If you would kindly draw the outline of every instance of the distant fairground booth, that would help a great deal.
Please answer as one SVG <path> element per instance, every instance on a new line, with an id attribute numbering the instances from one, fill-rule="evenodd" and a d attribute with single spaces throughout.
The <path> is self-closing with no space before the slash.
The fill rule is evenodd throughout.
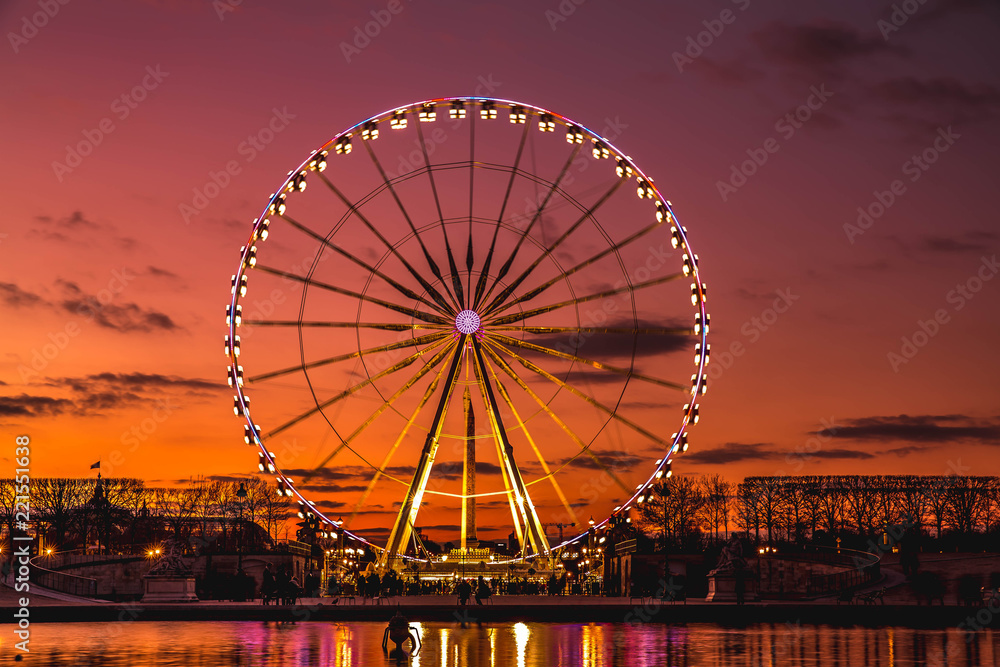
<path id="1" fill-rule="evenodd" d="M 604 568 L 605 537 L 649 497 L 651 485 L 670 475 L 674 456 L 687 450 L 687 430 L 699 420 L 698 398 L 707 388 L 709 314 L 699 261 L 663 190 L 615 144 L 621 128 L 611 121 L 602 134 L 552 111 L 508 100 L 463 97 L 428 100 L 379 113 L 335 135 L 289 171 L 252 224 L 232 279 L 225 344 L 234 413 L 243 421 L 245 443 L 256 449 L 261 472 L 272 476 L 278 493 L 299 503 L 300 539 L 316 544 L 344 573 L 361 568 L 431 578 L 473 575 L 518 582 L 544 577 L 586 581 Z M 635 151 L 646 144 L 640 136 L 630 138 Z"/>

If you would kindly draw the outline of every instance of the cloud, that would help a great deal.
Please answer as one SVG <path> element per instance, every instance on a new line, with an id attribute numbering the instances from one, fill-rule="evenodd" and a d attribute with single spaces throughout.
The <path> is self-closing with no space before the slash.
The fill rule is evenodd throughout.
<path id="1" fill-rule="evenodd" d="M 847 420 L 847 425 L 823 429 L 815 434 L 833 438 L 864 441 L 878 440 L 941 444 L 960 442 L 977 441 L 981 444 L 1000 444 L 1000 424 L 995 420 L 983 423 L 963 415 L 923 415 L 911 416 L 904 414 L 896 416 L 876 416 Z"/>
<path id="2" fill-rule="evenodd" d="M 828 73 L 848 61 L 862 57 L 886 53 L 902 53 L 903 48 L 888 44 L 878 33 L 866 34 L 849 24 L 821 19 L 808 24 L 790 25 L 782 21 L 773 22 L 754 32 L 751 38 L 766 59 L 778 64 L 824 70 Z"/>
<path id="3" fill-rule="evenodd" d="M 333 482 L 345 480 L 349 480 L 354 481 L 362 477 L 362 471 L 361 467 L 355 466 L 345 466 L 337 469 L 329 468 L 309 469 L 293 468 L 281 470 L 288 477 L 307 479 L 311 482 Z M 369 479 L 371 475 L 370 469 L 365 468 L 369 473 Z"/>
<path id="4" fill-rule="evenodd" d="M 183 393 L 203 394 L 225 388 L 223 384 L 195 378 L 139 373 L 114 373 L 109 372 L 77 377 L 67 377 L 50 379 L 34 384 L 67 391 L 72 394 L 67 398 L 56 396 L 27 396 L 0 398 L 0 415 L 18 415 L 24 417 L 38 417 L 66 413 L 90 417 L 101 416 L 105 413 L 135 405 L 156 403 L 168 410 L 172 409 L 170 394 Z"/>
<path id="5" fill-rule="evenodd" d="M 162 278 L 178 279 L 179 277 L 176 273 L 162 268 L 151 265 L 149 265 L 146 270 L 146 271 L 150 276 Z"/>
<path id="6" fill-rule="evenodd" d="M 335 492 L 360 492 L 366 490 L 367 486 L 363 485 L 350 485 L 342 486 L 330 484 L 304 484 L 295 486 L 298 490 L 306 492 L 324 493 Z M 369 510 L 366 508 L 366 512 Z"/>
<path id="7" fill-rule="evenodd" d="M 606 467 L 618 470 L 629 469 L 641 462 L 642 458 L 630 452 L 622 450 L 603 450 L 592 449 L 590 450 L 600 461 L 596 461 L 584 452 L 574 457 L 565 457 L 554 465 L 561 466 L 568 463 L 572 467 L 586 469 L 598 469 L 602 470 Z"/>
<path id="8" fill-rule="evenodd" d="M 846 449 L 821 449 L 817 451 L 809 453 L 807 457 L 822 459 L 844 459 L 865 460 L 875 458 L 875 454 L 866 451 Z"/>
<path id="9" fill-rule="evenodd" d="M 49 305 L 44 299 L 36 294 L 24 290 L 15 284 L 11 283 L 0 282 L 0 300 L 6 305 L 17 308 L 23 308 Z"/>
<path id="10" fill-rule="evenodd" d="M 685 334 L 657 334 L 641 333 L 637 335 L 609 333 L 582 333 L 580 334 L 550 334 L 531 336 L 527 341 L 562 352 L 599 361 L 614 357 L 631 357 L 634 349 L 635 354 L 640 357 L 671 353 L 681 350 L 693 350 L 694 343 L 691 337 Z M 659 329 L 663 328 L 686 329 L 691 325 L 686 321 L 660 321 L 638 320 L 639 321 L 611 322 L 605 325 L 609 328 L 646 329 Z M 527 350 L 521 350 L 527 356 L 551 356 Z"/>
<path id="11" fill-rule="evenodd" d="M 920 453 L 928 450 L 930 448 L 926 445 L 906 445 L 908 446 L 896 447 L 880 453 L 885 454 L 893 454 L 901 458 L 913 453 Z"/>
<path id="12" fill-rule="evenodd" d="M 372 528 L 356 528 L 358 529 L 350 528 L 351 532 L 365 538 L 370 539 L 387 538 L 391 529 L 387 527 L 376 527 Z M 352 543 L 348 542 L 348 546 Z"/>
<path id="13" fill-rule="evenodd" d="M 974 231 L 954 236 L 927 236 L 922 239 L 921 245 L 922 249 L 936 253 L 957 253 L 972 252 L 976 253 L 985 252 L 993 249 L 998 238 L 997 234 L 985 231 Z"/>
<path id="14" fill-rule="evenodd" d="M 680 455 L 679 460 L 685 463 L 706 464 L 723 464 L 749 460 L 755 460 L 776 459 L 786 454 L 769 449 L 774 445 L 770 443 L 745 443 L 729 442 L 717 448 L 696 450 Z"/>
<path id="15" fill-rule="evenodd" d="M 55 220 L 49 216 L 40 215 L 36 216 L 36 220 L 46 225 L 61 229 L 78 230 L 97 230 L 102 227 L 98 224 L 85 218 L 81 211 L 74 211 L 71 215 Z"/>
<path id="16" fill-rule="evenodd" d="M 40 224 L 34 226 L 27 234 L 27 238 L 38 238 L 50 242 L 71 243 L 75 245 L 90 245 L 92 240 L 99 237 L 104 240 L 108 240 L 123 249 L 128 250 L 133 249 L 139 244 L 134 238 L 120 235 L 117 229 L 112 225 L 98 223 L 86 217 L 81 211 L 77 210 L 67 216 L 56 218 L 46 215 L 35 216 L 34 221 Z"/>
<path id="17" fill-rule="evenodd" d="M 318 509 L 335 510 L 339 510 L 347 507 L 347 503 L 343 502 L 326 500 L 322 500 L 314 503 L 314 504 Z"/>
<path id="18" fill-rule="evenodd" d="M 66 377 L 53 381 L 59 384 L 64 384 L 76 391 L 86 392 L 93 391 L 94 385 L 126 387 L 135 390 L 161 390 L 174 388 L 189 389 L 201 391 L 225 389 L 225 385 L 220 381 L 213 381 L 196 378 L 188 378 L 172 375 L 150 374 L 138 372 L 128 373 L 119 373 L 106 372 L 78 377 Z"/>
<path id="19" fill-rule="evenodd" d="M 985 10 L 988 5 L 980 0 L 937 0 L 931 7 L 923 7 L 915 14 L 909 18 L 908 24 L 931 23 L 952 15 L 965 12 L 976 12 L 980 10 Z M 883 16 L 890 16 L 895 7 L 890 5 L 883 10 Z"/>
<path id="20" fill-rule="evenodd" d="M 99 326 L 121 332 L 133 332 L 146 333 L 156 331 L 175 331 L 181 329 L 170 316 L 161 312 L 144 308 L 135 303 L 125 302 L 118 304 L 102 296 L 104 292 L 94 295 L 87 293 L 74 282 L 59 279 L 57 283 L 63 291 L 64 295 L 58 306 L 66 312 L 91 319 Z"/>
<path id="21" fill-rule="evenodd" d="M 18 396 L 8 397 L 0 397 L 0 417 L 40 417 L 58 415 L 73 409 L 73 401 L 66 399 L 43 396 L 33 396 L 23 393 Z"/>

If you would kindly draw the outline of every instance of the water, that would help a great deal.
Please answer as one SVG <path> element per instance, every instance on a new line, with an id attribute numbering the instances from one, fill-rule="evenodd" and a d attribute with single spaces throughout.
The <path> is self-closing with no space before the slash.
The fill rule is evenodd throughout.
<path id="1" fill-rule="evenodd" d="M 964 633 L 954 628 L 940 630 L 782 625 L 761 624 L 742 628 L 726 628 L 711 624 L 667 625 L 508 623 L 462 629 L 455 623 L 429 623 L 420 625 L 424 646 L 408 663 L 416 667 L 486 666 L 659 667 L 821 667 L 877 665 L 881 667 L 940 664 L 950 667 L 1000 667 L 1000 632 L 982 630 L 966 641 Z M 156 666 L 210 667 L 235 665 L 277 667 L 362 667 L 398 664 L 381 652 L 382 623 L 173 622 L 124 622 L 114 623 L 32 624 L 31 653 L 21 665 L 131 667 Z M 0 663 L 13 665 L 14 644 L 10 630 L 0 634 Z"/>

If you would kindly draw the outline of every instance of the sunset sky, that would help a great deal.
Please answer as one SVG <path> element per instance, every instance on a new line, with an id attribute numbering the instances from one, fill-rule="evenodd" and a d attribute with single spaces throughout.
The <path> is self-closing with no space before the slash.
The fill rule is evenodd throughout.
<path id="1" fill-rule="evenodd" d="M 0 2 L 2 97 L 0 179 L 6 210 L 0 229 L 0 428 L 8 448 L 0 453 L 12 476 L 14 436 L 30 435 L 33 476 L 83 476 L 98 459 L 106 476 L 135 476 L 166 486 L 194 476 L 226 478 L 256 473 L 258 456 L 245 445 L 226 379 L 224 308 L 251 224 L 289 171 L 339 131 L 387 109 L 439 96 L 492 96 L 549 108 L 603 134 L 651 176 L 687 230 L 709 290 L 712 353 L 710 386 L 676 474 L 719 473 L 734 481 L 751 474 L 996 474 L 1000 437 L 1000 264 L 995 180 L 1000 149 L 1000 9 L 980 0 L 809 4 L 755 0 L 697 3 L 590 0 L 428 3 L 398 0 L 355 3 L 164 0 L 57 3 Z M 315 478 L 331 514 L 350 514 L 367 478 L 347 459 Z M 333 439 L 320 419 L 302 431 L 288 466 L 299 479 L 329 455 Z M 298 352 L 262 334 L 246 342 L 248 376 L 297 362 Z M 669 436 L 679 423 L 683 394 L 662 400 L 655 392 L 633 399 L 634 412 Z M 693 314 L 684 279 L 673 284 L 671 307 L 637 306 L 637 315 L 665 327 Z M 593 468 L 568 464 L 563 484 L 581 514 L 606 515 L 612 496 L 581 505 Z M 285 227 L 266 247 L 289 268 L 317 250 Z M 379 486 L 361 528 L 388 525 L 401 487 Z M 642 475 L 657 454 L 611 440 L 602 447 Z M 644 361 L 680 383 L 693 371 L 687 347 L 675 373 L 667 345 Z M 301 402 L 273 389 L 249 394 L 277 420 Z M 398 150 L 381 149 L 391 170 L 416 146 L 412 127 Z M 455 517 L 443 512 L 423 522 L 453 539 Z M 350 264 L 337 260 L 321 265 L 328 278 L 349 280 Z M 539 162 L 563 160 L 568 145 L 557 137 L 554 158 L 538 142 Z M 395 437 L 391 421 L 372 436 L 373 448 Z M 323 357 L 354 350 L 333 336 Z M 585 287 L 615 283 L 612 273 L 591 276 Z M 558 521 L 558 502 L 552 502 L 542 521 Z"/>

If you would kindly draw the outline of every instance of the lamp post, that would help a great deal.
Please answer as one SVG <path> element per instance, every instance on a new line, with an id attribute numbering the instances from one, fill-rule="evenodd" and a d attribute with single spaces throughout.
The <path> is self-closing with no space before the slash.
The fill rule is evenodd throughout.
<path id="1" fill-rule="evenodd" d="M 247 496 L 247 492 L 244 484 L 241 483 L 236 493 L 238 500 L 240 529 L 239 531 L 238 554 L 238 572 L 242 570 L 243 533 L 244 532 L 243 521 L 243 503 Z"/>

